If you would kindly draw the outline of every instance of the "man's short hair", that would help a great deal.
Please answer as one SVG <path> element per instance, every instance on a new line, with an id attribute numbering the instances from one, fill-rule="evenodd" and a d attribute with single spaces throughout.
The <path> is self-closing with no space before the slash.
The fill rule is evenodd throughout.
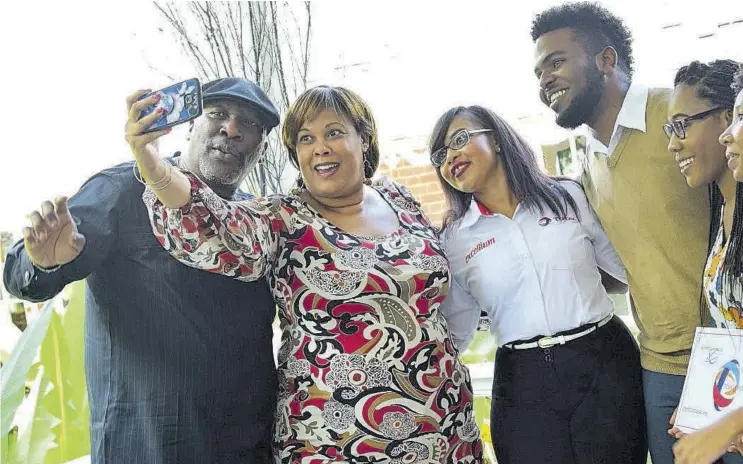
<path id="1" fill-rule="evenodd" d="M 634 64 L 632 46 L 633 39 L 630 31 L 621 19 L 599 4 L 591 2 L 575 2 L 550 8 L 535 16 L 532 25 L 531 33 L 532 39 L 536 42 L 538 38 L 547 33 L 560 29 L 569 28 L 577 39 L 580 40 L 589 54 L 596 55 L 609 46 L 616 49 L 618 66 L 628 77 L 632 77 Z"/>

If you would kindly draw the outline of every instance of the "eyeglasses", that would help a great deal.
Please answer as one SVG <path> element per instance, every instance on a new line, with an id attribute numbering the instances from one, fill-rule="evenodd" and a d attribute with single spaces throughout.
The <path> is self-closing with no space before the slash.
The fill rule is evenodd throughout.
<path id="1" fill-rule="evenodd" d="M 472 136 L 480 133 L 491 132 L 494 130 L 490 129 L 479 129 L 471 130 L 464 128 L 454 133 L 451 138 L 449 144 L 438 150 L 431 153 L 431 162 L 435 167 L 439 167 L 444 164 L 449 150 L 460 150 L 470 142 Z"/>
<path id="2" fill-rule="evenodd" d="M 669 140 L 675 132 L 678 138 L 682 140 L 686 138 L 686 128 L 691 121 L 704 119 L 715 112 L 726 109 L 722 107 L 716 107 L 709 110 L 687 117 L 677 119 L 669 123 L 663 124 L 663 129 Z"/>

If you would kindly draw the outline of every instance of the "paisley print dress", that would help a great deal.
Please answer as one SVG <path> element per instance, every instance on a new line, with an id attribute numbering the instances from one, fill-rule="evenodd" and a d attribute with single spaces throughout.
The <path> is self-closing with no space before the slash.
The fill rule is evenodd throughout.
<path id="1" fill-rule="evenodd" d="M 474 415 L 469 371 L 460 361 L 439 308 L 449 291 L 450 271 L 434 229 L 406 189 L 385 179 L 373 186 L 398 215 L 400 228 L 385 236 L 365 237 L 347 233 L 335 226 L 296 196 L 275 196 L 243 202 L 231 202 L 221 199 L 196 177 L 186 171 L 191 183 L 191 203 L 179 209 L 166 209 L 148 188 L 143 195 L 156 237 L 171 254 L 186 265 L 246 281 L 267 278 L 277 305 L 283 335 L 278 358 L 279 391 L 274 436 L 276 461 L 283 463 L 373 462 L 380 463 L 482 463 L 482 446 Z"/>

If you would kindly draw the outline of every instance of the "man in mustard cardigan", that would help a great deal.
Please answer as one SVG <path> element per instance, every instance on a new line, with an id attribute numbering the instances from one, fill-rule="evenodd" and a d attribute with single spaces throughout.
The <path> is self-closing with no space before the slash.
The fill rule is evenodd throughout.
<path id="1" fill-rule="evenodd" d="M 586 152 L 583 158 L 583 185 L 590 202 L 627 268 L 632 312 L 640 332 L 639 338 L 649 450 L 654 464 L 673 463 L 672 447 L 674 439 L 667 434 L 670 418 L 680 398 L 695 330 L 702 322 L 700 307 L 701 278 L 707 251 L 709 220 L 709 208 L 705 189 L 689 189 L 667 149 L 667 139 L 662 130 L 666 118 L 670 89 L 649 89 L 632 81 L 633 65 L 631 33 L 618 17 L 597 4 L 582 2 L 553 7 L 536 16 L 532 25 L 532 37 L 536 45 L 535 68 L 541 100 L 555 112 L 557 124 L 569 130 L 584 126 L 588 131 Z"/>

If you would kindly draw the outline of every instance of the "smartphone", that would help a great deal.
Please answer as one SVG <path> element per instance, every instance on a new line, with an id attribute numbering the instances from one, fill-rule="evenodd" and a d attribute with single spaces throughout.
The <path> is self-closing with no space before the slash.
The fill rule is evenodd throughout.
<path id="1" fill-rule="evenodd" d="M 145 95 L 139 99 L 144 99 L 156 94 L 160 95 L 159 101 L 154 105 L 147 108 L 140 113 L 140 119 L 163 107 L 164 109 L 162 116 L 150 126 L 143 130 L 143 134 L 160 130 L 190 121 L 201 115 L 203 110 L 203 106 L 200 83 L 198 79 L 193 78 Z"/>

